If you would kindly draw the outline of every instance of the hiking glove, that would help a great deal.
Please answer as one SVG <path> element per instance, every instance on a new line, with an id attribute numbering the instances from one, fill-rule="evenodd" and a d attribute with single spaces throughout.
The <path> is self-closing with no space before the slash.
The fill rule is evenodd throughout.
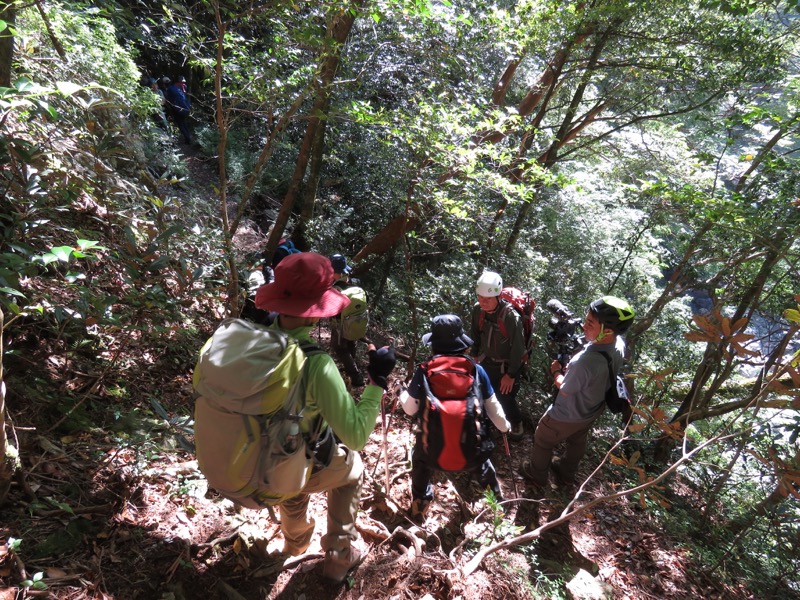
<path id="1" fill-rule="evenodd" d="M 387 378 L 394 368 L 396 363 L 395 349 L 389 346 L 385 346 L 376 350 L 373 349 L 368 352 L 369 362 L 367 369 L 369 376 L 374 384 L 385 389 L 387 388 Z"/>

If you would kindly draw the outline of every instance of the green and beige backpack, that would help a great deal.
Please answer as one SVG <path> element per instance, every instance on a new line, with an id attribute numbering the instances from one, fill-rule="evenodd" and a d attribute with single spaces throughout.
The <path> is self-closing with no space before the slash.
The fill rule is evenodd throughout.
<path id="1" fill-rule="evenodd" d="M 200 351 L 193 378 L 196 395 L 195 414 L 195 442 L 198 464 L 209 484 L 222 495 L 247 508 L 263 508 L 279 503 L 301 491 L 310 477 L 314 462 L 314 449 L 323 435 L 331 435 L 321 417 L 311 420 L 303 418 L 305 406 L 305 371 L 307 355 L 323 351 L 314 345 L 302 345 L 282 332 L 239 319 L 226 319 L 218 328 Z"/>
<path id="2" fill-rule="evenodd" d="M 339 322 L 340 331 L 343 338 L 347 340 L 357 341 L 363 338 L 366 334 L 369 321 L 369 313 L 366 292 L 360 286 L 349 286 L 340 291 L 350 299 L 350 303 L 337 318 Z"/>

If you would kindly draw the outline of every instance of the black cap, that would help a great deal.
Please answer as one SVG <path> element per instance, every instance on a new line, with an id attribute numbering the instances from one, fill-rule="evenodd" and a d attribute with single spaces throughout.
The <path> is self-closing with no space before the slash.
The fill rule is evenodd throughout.
<path id="1" fill-rule="evenodd" d="M 451 353 L 462 352 L 474 344 L 473 340 L 464 333 L 463 325 L 461 319 L 456 315 L 447 314 L 437 316 L 432 319 L 431 332 L 422 337 L 423 343 L 431 345 L 432 349 L 434 353 Z"/>
<path id="2" fill-rule="evenodd" d="M 339 254 L 334 254 L 330 256 L 330 260 L 334 271 L 337 274 L 349 274 L 352 269 L 347 263 L 346 259 L 343 255 Z"/>

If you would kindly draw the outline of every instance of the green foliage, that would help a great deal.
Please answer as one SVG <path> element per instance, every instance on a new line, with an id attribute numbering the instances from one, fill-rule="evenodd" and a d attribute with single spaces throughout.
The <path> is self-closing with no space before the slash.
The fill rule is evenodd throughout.
<path id="1" fill-rule="evenodd" d="M 44 576 L 44 572 L 36 572 L 32 579 L 21 580 L 20 585 L 24 588 L 29 588 L 35 590 L 42 590 L 42 591 L 47 589 L 47 584 L 43 580 Z"/>
<path id="2" fill-rule="evenodd" d="M 488 489 L 483 493 L 491 516 L 491 524 L 492 530 L 488 537 L 487 543 L 519 535 L 526 527 L 516 525 L 507 519 L 502 506 L 497 499 L 492 490 Z"/>
<path id="3" fill-rule="evenodd" d="M 783 73 L 795 36 L 752 1 L 562 3 L 546 0 L 492 5 L 464 2 L 377 2 L 364 9 L 348 38 L 322 119 L 326 130 L 321 179 L 307 236 L 314 250 L 354 255 L 393 218 L 408 211 L 417 224 L 391 252 L 368 258 L 372 267 L 361 279 L 377 301 L 375 320 L 400 347 L 416 348 L 433 315 L 450 311 L 468 319 L 477 275 L 486 267 L 501 271 L 506 283 L 533 291 L 541 302 L 559 297 L 580 317 L 591 300 L 606 292 L 624 296 L 651 322 L 638 336 L 632 362 L 642 409 L 653 418 L 641 436 L 662 436 L 707 350 L 683 337 L 693 317 L 690 293 L 706 290 L 724 312 L 738 307 L 778 315 L 798 290 L 796 122 L 797 78 Z M 190 371 L 204 317 L 217 318 L 231 266 L 217 207 L 192 196 L 185 164 L 146 121 L 158 105 L 149 90 L 141 87 L 132 52 L 116 37 L 150 46 L 162 64 L 188 64 L 196 76 L 201 107 L 213 94 L 218 16 L 225 27 L 220 78 L 221 111 L 199 112 L 198 138 L 215 152 L 224 132 L 228 200 L 234 205 L 265 146 L 270 157 L 255 186 L 249 216 L 264 233 L 289 185 L 330 40 L 323 35 L 341 4 L 215 4 L 140 6 L 128 13 L 66 3 L 46 4 L 54 35 L 70 58 L 60 60 L 38 12 L 28 7 L 19 14 L 14 87 L 0 90 L 0 302 L 17 317 L 5 325 L 14 335 L 9 357 L 20 359 L 37 347 L 51 348 L 56 373 L 71 371 L 83 353 L 105 372 L 99 399 L 68 390 L 53 395 L 44 376 L 25 383 L 23 399 L 55 407 L 67 431 L 96 428 L 95 414 L 104 414 L 116 445 L 132 452 L 138 469 L 162 453 L 163 422 L 134 405 L 141 396 L 137 375 L 158 368 L 184 374 Z M 707 564 L 733 557 L 756 582 L 760 565 L 774 579 L 797 559 L 788 528 L 798 517 L 789 503 L 758 519 L 739 545 L 723 529 L 692 538 Z M 774 474 L 758 456 L 790 454 L 799 429 L 794 415 L 754 415 L 748 457 L 718 494 L 727 519 L 743 518 L 768 491 Z M 676 503 L 660 488 L 641 502 L 677 534 L 700 532 L 695 510 L 669 512 L 663 506 Z M 713 490 L 731 457 L 709 453 L 685 471 L 704 494 Z M 490 494 L 491 540 L 519 532 Z M 557 70 L 557 78 L 529 113 L 522 102 Z M 529 580 L 548 598 L 561 593 L 533 566 Z M 719 380 L 735 377 L 744 359 L 712 364 Z M 762 289 L 752 292 L 770 252 L 780 254 Z M 536 373 L 550 362 L 544 344 L 537 344 L 530 369 Z M 695 423 L 690 437 L 707 438 L 723 422 Z M 530 395 L 543 400 L 550 382 L 535 376 Z M 195 493 L 189 477 L 169 491 L 180 498 Z M 506 90 L 497 89 L 498 76 L 513 65 L 517 69 Z M 680 286 L 656 306 L 680 264 Z M 549 314 L 540 309 L 536 339 L 545 339 Z M 519 214 L 527 209 L 511 252 L 505 251 Z M 635 476 L 648 476 L 638 459 L 625 462 Z M 143 347 L 138 365 L 124 351 Z M 787 136 L 771 148 L 766 143 L 777 132 Z M 771 85 L 783 93 L 758 94 Z M 556 68 L 563 50 L 565 69 Z"/>
<path id="4" fill-rule="evenodd" d="M 95 10 L 83 10 L 68 3 L 51 2 L 46 5 L 48 18 L 54 35 L 60 42 L 66 54 L 70 57 L 69 61 L 53 60 L 48 67 L 48 81 L 65 82 L 72 86 L 89 84 L 98 85 L 113 93 L 119 94 L 118 98 L 134 99 L 145 94 L 138 84 L 140 75 L 128 51 L 119 45 L 112 24 L 99 16 Z M 20 71 L 36 75 L 41 67 L 33 62 L 53 52 L 47 31 L 37 10 L 30 8 L 18 13 L 17 26 L 20 33 L 16 41 L 20 58 Z"/>

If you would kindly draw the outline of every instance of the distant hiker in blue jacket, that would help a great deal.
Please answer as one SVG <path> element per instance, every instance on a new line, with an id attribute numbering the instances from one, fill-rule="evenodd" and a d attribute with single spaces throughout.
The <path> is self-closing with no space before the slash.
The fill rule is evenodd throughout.
<path id="1" fill-rule="evenodd" d="M 177 82 L 171 82 L 166 76 L 162 81 L 168 84 L 165 96 L 170 109 L 169 112 L 180 131 L 186 144 L 192 144 L 191 134 L 186 121 L 190 113 L 191 107 L 190 101 L 187 95 L 182 88 Z"/>

